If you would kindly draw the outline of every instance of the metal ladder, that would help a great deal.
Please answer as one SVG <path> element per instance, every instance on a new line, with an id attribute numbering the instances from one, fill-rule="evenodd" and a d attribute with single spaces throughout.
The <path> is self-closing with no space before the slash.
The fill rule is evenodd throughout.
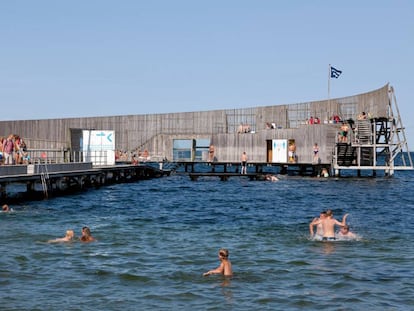
<path id="1" fill-rule="evenodd" d="M 50 185 L 50 180 L 48 171 L 46 162 L 44 166 L 44 171 L 42 171 L 40 175 L 41 175 L 42 191 L 43 189 L 44 196 L 47 200 L 48 196 L 48 192 Z"/>

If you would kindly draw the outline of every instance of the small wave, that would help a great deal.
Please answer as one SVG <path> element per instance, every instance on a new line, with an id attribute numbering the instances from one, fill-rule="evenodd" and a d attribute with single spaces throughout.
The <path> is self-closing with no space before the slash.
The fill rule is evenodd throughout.
<path id="1" fill-rule="evenodd" d="M 340 236 L 336 236 L 336 240 L 339 241 L 360 241 L 362 240 L 362 236 L 358 235 L 356 235 L 352 237 Z"/>
<path id="2" fill-rule="evenodd" d="M 313 236 L 315 237 L 310 237 L 307 239 L 311 241 L 324 242 L 332 242 L 351 241 L 362 241 L 362 236 L 358 235 L 356 235 L 352 237 L 341 236 L 337 235 L 335 236 L 335 240 L 328 240 L 330 241 L 323 240 L 323 237 L 318 235 Z"/>
<path id="3" fill-rule="evenodd" d="M 293 261 L 289 261 L 288 263 L 289 265 L 298 266 L 306 266 L 310 264 L 306 261 L 302 260 L 295 260 Z"/>
<path id="4" fill-rule="evenodd" d="M 121 273 L 119 276 L 120 279 L 124 281 L 130 281 L 147 283 L 151 281 L 151 279 L 150 278 L 145 276 L 128 273 Z"/>

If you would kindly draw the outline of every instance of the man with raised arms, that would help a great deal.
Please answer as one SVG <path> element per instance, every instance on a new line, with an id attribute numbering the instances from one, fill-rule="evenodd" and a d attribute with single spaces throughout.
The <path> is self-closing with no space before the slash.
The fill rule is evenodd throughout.
<path id="1" fill-rule="evenodd" d="M 321 225 L 323 233 L 322 238 L 323 241 L 332 241 L 336 240 L 335 235 L 335 225 L 342 227 L 346 226 L 346 219 L 348 215 L 349 214 L 345 214 L 341 223 L 337 220 L 333 218 L 333 214 L 332 210 L 327 210 L 326 212 L 326 216 L 324 219 L 320 219 L 314 222 L 314 225 Z"/>
<path id="2" fill-rule="evenodd" d="M 323 235 L 323 231 L 321 222 L 319 221 L 326 218 L 326 212 L 324 211 L 323 210 L 320 214 L 319 218 L 314 218 L 310 224 L 309 225 L 309 229 L 311 238 L 318 238 L 322 239 Z M 314 228 L 315 224 L 317 226 L 316 231 L 316 233 L 314 233 Z"/>

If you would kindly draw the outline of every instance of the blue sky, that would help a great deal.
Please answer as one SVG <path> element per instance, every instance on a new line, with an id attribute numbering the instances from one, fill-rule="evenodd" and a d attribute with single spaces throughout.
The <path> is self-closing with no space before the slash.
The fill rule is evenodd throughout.
<path id="1" fill-rule="evenodd" d="M 0 5 L 0 99 L 2 110 L 0 120 L 37 119 L 162 113 L 236 108 L 286 104 L 326 99 L 328 95 L 328 64 L 344 71 L 339 78 L 331 80 L 331 98 L 357 94 L 380 88 L 389 82 L 394 87 L 411 151 L 414 147 L 413 59 L 414 51 L 414 1 L 405 0 L 383 1 L 330 1 L 212 0 L 206 1 L 188 0 L 120 1 L 98 0 L 46 1 L 2 0 Z"/>

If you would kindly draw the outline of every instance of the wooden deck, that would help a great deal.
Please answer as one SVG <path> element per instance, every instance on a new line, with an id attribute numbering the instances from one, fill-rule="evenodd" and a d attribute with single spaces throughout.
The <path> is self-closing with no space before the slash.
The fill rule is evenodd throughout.
<path id="1" fill-rule="evenodd" d="M 92 163 L 64 163 L 60 164 L 46 164 L 24 165 L 16 165 L 0 166 L 0 199 L 7 202 L 10 198 L 10 193 L 7 188 L 12 185 L 25 185 L 27 191 L 20 196 L 25 198 L 32 199 L 46 198 L 90 188 L 95 188 L 106 185 L 117 183 L 135 182 L 136 181 L 160 177 L 168 174 L 169 172 L 160 170 L 150 166 L 142 165 L 119 165 L 96 167 L 92 167 Z"/>
<path id="2" fill-rule="evenodd" d="M 207 172 L 203 173 L 189 173 L 189 176 L 192 181 L 196 181 L 200 177 L 219 177 L 221 181 L 226 181 L 231 177 L 237 177 L 241 178 L 246 177 L 250 179 L 251 180 L 255 180 L 264 179 L 264 175 L 261 173 L 249 173 L 245 174 L 235 173 L 220 173 L 210 172 Z"/>
<path id="3" fill-rule="evenodd" d="M 263 180 L 266 174 L 296 175 L 301 176 L 316 176 L 321 173 L 322 168 L 326 168 L 329 172 L 331 165 L 327 163 L 321 163 L 317 164 L 313 163 L 279 163 L 257 162 L 249 162 L 247 165 L 247 174 L 241 174 L 241 162 L 178 162 L 177 165 L 183 168 L 184 172 L 188 174 L 191 180 L 195 181 L 200 177 L 219 177 L 222 181 L 226 181 L 231 177 L 247 177 L 253 180 Z"/>

